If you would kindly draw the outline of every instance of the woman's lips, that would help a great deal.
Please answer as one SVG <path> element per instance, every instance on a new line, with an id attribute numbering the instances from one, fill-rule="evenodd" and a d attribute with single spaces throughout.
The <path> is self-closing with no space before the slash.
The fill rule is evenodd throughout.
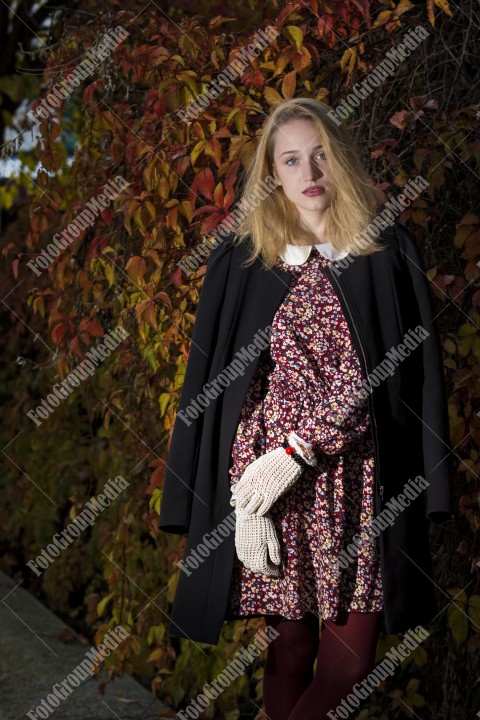
<path id="1" fill-rule="evenodd" d="M 320 186 L 316 186 L 307 189 L 303 191 L 303 195 L 304 194 L 308 196 L 314 196 L 322 194 L 325 192 L 325 188 L 324 188 Z"/>

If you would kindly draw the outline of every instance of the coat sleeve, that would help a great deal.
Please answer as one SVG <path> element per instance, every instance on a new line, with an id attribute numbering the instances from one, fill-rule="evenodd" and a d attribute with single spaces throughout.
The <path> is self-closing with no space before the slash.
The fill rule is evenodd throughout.
<path id="1" fill-rule="evenodd" d="M 451 480 L 453 469 L 449 429 L 448 408 L 443 359 L 439 334 L 434 316 L 429 284 L 415 238 L 405 227 L 396 223 L 396 234 L 398 247 L 405 265 L 405 270 L 409 275 L 422 326 L 430 333 L 422 342 L 424 376 L 423 377 L 422 407 L 422 437 L 425 477 L 429 484 L 426 490 L 427 505 L 426 509 L 428 517 L 434 522 L 439 523 L 453 520 L 451 492 Z"/>
<path id="2" fill-rule="evenodd" d="M 215 348 L 222 304 L 226 289 L 232 253 L 227 251 L 231 248 L 232 233 L 223 242 L 212 250 L 208 258 L 206 270 L 200 292 L 190 348 L 178 408 L 166 461 L 166 467 L 158 527 L 163 531 L 176 534 L 189 534 L 191 506 L 194 492 L 195 477 L 203 417 L 201 412 L 194 417 L 195 412 L 185 413 L 192 399 L 200 393 L 208 378 Z"/>

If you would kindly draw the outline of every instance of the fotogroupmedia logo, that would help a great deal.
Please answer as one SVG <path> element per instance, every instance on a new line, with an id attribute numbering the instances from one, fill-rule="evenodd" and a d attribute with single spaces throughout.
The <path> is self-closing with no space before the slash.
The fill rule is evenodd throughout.
<path id="1" fill-rule="evenodd" d="M 58 406 L 89 376 L 93 376 L 98 365 L 104 361 L 110 354 L 130 333 L 121 325 L 104 335 L 103 341 L 86 353 L 86 358 L 59 383 L 54 384 L 52 391 L 34 410 L 30 410 L 25 414 L 39 426 L 51 415 Z"/>
<path id="2" fill-rule="evenodd" d="M 111 204 L 130 183 L 120 174 L 106 183 L 99 194 L 90 198 L 83 210 L 78 213 L 65 229 L 53 236 L 52 241 L 46 248 L 41 250 L 37 258 L 30 260 L 26 264 L 37 276 L 41 275 L 53 262 L 58 255 L 75 241 L 85 229 L 93 226 L 99 214 Z"/>
<path id="3" fill-rule="evenodd" d="M 89 677 L 93 677 L 97 668 L 103 660 L 111 654 L 130 634 L 123 626 L 119 625 L 113 629 L 109 629 L 104 636 L 101 644 L 97 648 L 93 647 L 87 652 L 84 660 L 80 663 L 60 682 L 53 685 L 52 690 L 35 708 L 28 711 L 25 715 L 31 720 L 45 720 L 60 706 L 61 702 L 71 695 L 75 688 L 79 687 L 80 683 Z"/>

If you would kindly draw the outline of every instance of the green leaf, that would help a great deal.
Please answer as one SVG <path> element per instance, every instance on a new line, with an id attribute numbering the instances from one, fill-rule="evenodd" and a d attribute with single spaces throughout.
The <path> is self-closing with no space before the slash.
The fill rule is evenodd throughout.
<path id="1" fill-rule="evenodd" d="M 160 413 L 160 417 L 163 417 L 165 413 L 169 403 L 171 399 L 171 397 L 170 393 L 161 393 L 159 399 Z"/>
<path id="2" fill-rule="evenodd" d="M 105 265 L 105 275 L 110 287 L 115 284 L 115 272 L 113 264 L 109 263 L 108 261 Z"/>
<path id="3" fill-rule="evenodd" d="M 104 597 L 97 605 L 97 616 L 101 618 L 105 611 L 108 604 L 113 597 L 113 593 L 110 593 Z"/>
<path id="4" fill-rule="evenodd" d="M 162 488 L 157 488 L 153 490 L 152 495 L 150 499 L 149 504 L 150 509 L 154 509 L 158 516 L 160 513 L 162 494 Z"/>

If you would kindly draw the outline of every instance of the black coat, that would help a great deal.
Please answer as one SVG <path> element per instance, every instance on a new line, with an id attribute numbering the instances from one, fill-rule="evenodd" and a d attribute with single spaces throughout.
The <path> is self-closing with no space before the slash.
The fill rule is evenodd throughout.
<path id="1" fill-rule="evenodd" d="M 377 515 L 391 497 L 398 494 L 409 479 L 422 475 L 431 484 L 379 536 L 386 630 L 390 633 L 402 632 L 421 623 L 427 623 L 438 613 L 428 537 L 428 519 L 441 523 L 452 519 L 450 483 L 452 472 L 447 405 L 441 348 L 433 313 L 429 286 L 414 238 L 402 225 L 396 224 L 380 233 L 387 249 L 367 256 L 358 256 L 338 274 L 331 265 L 326 270 L 344 312 L 365 378 L 384 359 L 387 352 L 402 343 L 406 331 L 422 325 L 430 334 L 368 397 L 375 451 L 376 484 L 375 501 Z M 234 246 L 230 236 L 211 252 L 200 296 L 180 402 L 168 453 L 159 524 L 162 531 L 188 535 L 185 557 L 200 544 L 231 513 L 229 475 L 231 449 L 244 399 L 256 367 L 255 360 L 188 425 L 178 416 L 203 390 L 204 384 L 216 378 L 241 349 L 250 345 L 256 333 L 270 325 L 294 275 L 277 268 L 268 269 L 260 259 L 246 269 L 240 266 L 247 256 L 245 244 Z M 195 569 L 180 570 L 168 632 L 172 635 L 217 645 L 227 608 L 235 550 L 233 530 L 219 543 L 211 543 L 212 548 Z"/>

